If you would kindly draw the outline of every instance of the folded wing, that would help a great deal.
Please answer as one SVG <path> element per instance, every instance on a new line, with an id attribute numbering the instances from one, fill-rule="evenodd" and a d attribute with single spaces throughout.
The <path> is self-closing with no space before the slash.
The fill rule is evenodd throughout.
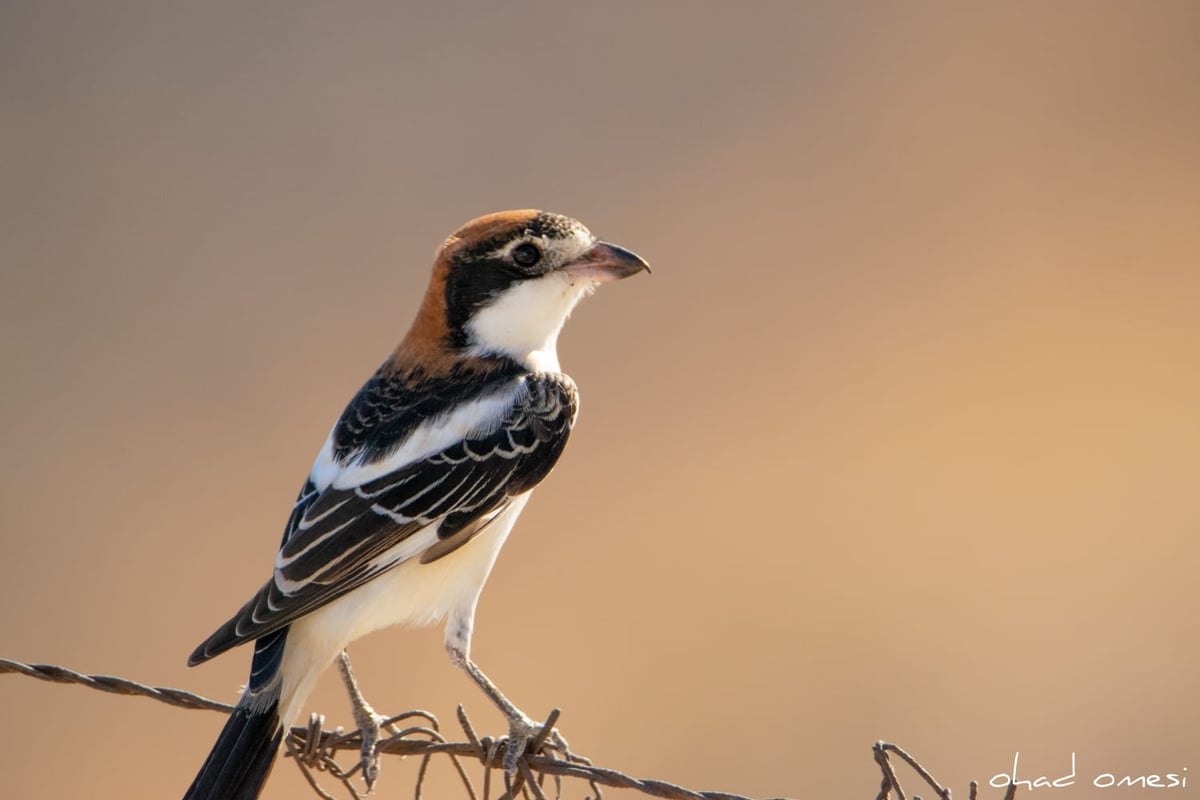
<path id="1" fill-rule="evenodd" d="M 333 479 L 322 492 L 311 479 L 303 489 L 288 524 L 273 577 L 241 610 L 194 651 L 188 663 L 198 664 L 241 643 L 266 636 L 412 558 L 427 562 L 440 558 L 469 542 L 516 497 L 531 489 L 547 475 L 562 453 L 577 411 L 577 393 L 569 377 L 553 374 L 529 374 L 522 378 L 510 406 L 499 421 L 432 454 L 410 461 L 354 486 L 341 486 Z M 350 471 L 360 454 L 348 453 L 340 462 Z"/>

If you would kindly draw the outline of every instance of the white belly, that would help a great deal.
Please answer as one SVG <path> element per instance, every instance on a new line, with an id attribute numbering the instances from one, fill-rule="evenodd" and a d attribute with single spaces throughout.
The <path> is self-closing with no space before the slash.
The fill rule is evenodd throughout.
<path id="1" fill-rule="evenodd" d="M 288 725 L 312 691 L 320 674 L 347 645 L 374 631 L 395 625 L 429 625 L 449 615 L 453 624 L 465 616 L 468 627 L 479 595 L 502 546 L 529 497 L 529 492 L 513 500 L 511 506 L 472 540 L 439 560 L 426 564 L 412 558 L 346 595 L 316 610 L 291 625 L 282 662 L 281 722 Z"/>

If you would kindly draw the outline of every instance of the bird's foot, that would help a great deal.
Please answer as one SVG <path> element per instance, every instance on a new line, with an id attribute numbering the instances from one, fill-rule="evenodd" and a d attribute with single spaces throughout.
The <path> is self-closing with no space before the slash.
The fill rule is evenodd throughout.
<path id="1" fill-rule="evenodd" d="M 505 746 L 503 763 L 504 771 L 509 778 L 513 777 L 517 769 L 518 763 L 542 727 L 526 716 L 509 718 L 509 732 L 504 742 Z"/>
<path id="2" fill-rule="evenodd" d="M 561 712 L 556 707 L 544 722 L 537 722 L 523 714 L 509 717 L 509 733 L 505 741 L 505 753 L 503 764 L 506 775 L 510 778 L 515 775 L 521 758 L 526 754 L 535 755 L 546 750 L 552 751 L 565 760 L 576 762 L 586 762 L 572 753 L 565 738 L 554 725 Z"/>
<path id="3" fill-rule="evenodd" d="M 361 737 L 360 764 L 368 793 L 372 792 L 380 771 L 380 762 L 377 752 L 377 748 L 381 734 L 381 724 L 383 720 L 366 701 L 358 687 L 347 655 L 344 651 L 339 656 L 338 665 L 350 697 L 352 715 Z"/>
<path id="4" fill-rule="evenodd" d="M 523 777 L 517 773 L 523 757 L 527 754 L 551 753 L 553 757 L 579 764 L 591 764 L 588 760 L 572 753 L 564 737 L 554 726 L 561 712 L 557 708 L 552 711 L 544 723 L 537 723 L 519 710 L 467 656 L 466 643 L 469 639 L 469 626 L 458 639 L 448 641 L 447 649 L 453 661 L 464 670 L 498 708 L 509 722 L 509 735 L 500 741 L 488 739 L 495 746 L 504 744 L 504 756 L 502 760 L 507 785 L 518 786 Z M 460 706 L 459 717 L 472 741 L 476 740 Z M 492 763 L 496 750 L 488 753 L 488 764 Z"/>

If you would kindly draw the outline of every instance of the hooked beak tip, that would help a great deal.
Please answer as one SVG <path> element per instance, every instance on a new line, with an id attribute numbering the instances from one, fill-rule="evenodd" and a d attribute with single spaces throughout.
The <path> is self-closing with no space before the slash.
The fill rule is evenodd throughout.
<path id="1" fill-rule="evenodd" d="M 615 244 L 599 241 L 570 267 L 573 271 L 577 271 L 596 281 L 605 282 L 622 279 L 642 271 L 651 272 L 649 264 L 634 252 Z"/>

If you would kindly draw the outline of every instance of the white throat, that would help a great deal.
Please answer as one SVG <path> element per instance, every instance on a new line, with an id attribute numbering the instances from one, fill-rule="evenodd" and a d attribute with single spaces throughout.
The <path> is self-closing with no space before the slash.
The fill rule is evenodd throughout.
<path id="1" fill-rule="evenodd" d="M 475 313 L 465 326 L 472 343 L 471 354 L 504 353 L 534 371 L 560 371 L 556 348 L 558 335 L 570 314 L 579 301 L 595 287 L 591 281 L 575 281 L 563 272 L 556 271 L 538 278 L 515 284 L 486 306 Z"/>

